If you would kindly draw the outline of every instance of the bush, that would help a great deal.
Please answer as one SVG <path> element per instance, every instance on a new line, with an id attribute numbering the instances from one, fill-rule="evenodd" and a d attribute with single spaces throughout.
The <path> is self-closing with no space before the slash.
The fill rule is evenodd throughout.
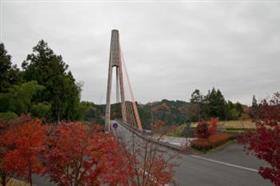
<path id="1" fill-rule="evenodd" d="M 218 133 L 220 134 L 215 134 L 210 136 L 207 138 L 200 138 L 196 139 L 191 142 L 191 147 L 196 149 L 199 150 L 203 151 L 207 151 L 211 149 L 221 145 L 225 143 L 231 139 L 231 135 L 226 133 Z"/>
<path id="2" fill-rule="evenodd" d="M 0 112 L 0 120 L 2 120 L 6 121 L 14 119 L 18 117 L 16 113 L 12 112 Z"/>
<path id="3" fill-rule="evenodd" d="M 196 128 L 196 133 L 198 138 L 207 138 L 211 135 L 212 135 L 216 134 L 217 128 L 218 119 L 216 118 L 211 118 L 208 122 L 206 121 L 200 121 L 198 124 Z"/>
<path id="4" fill-rule="evenodd" d="M 31 112 L 33 116 L 41 118 L 46 118 L 49 112 L 50 112 L 51 106 L 49 103 L 36 103 L 38 104 L 33 104 L 31 108 Z"/>
<path id="5" fill-rule="evenodd" d="M 208 123 L 204 121 L 200 121 L 202 122 L 199 122 L 196 128 L 196 133 L 198 138 L 206 138 L 206 140 L 209 136 L 210 135 L 208 129 Z"/>

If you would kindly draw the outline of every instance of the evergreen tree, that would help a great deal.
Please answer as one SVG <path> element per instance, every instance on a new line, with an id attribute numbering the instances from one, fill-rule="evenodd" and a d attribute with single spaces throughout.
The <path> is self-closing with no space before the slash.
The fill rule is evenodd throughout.
<path id="1" fill-rule="evenodd" d="M 7 92 L 9 87 L 13 84 L 19 81 L 20 78 L 19 73 L 19 69 L 15 66 L 17 65 L 12 66 L 11 59 L 11 57 L 7 52 L 3 43 L 0 43 L 0 92 Z"/>
<path id="2" fill-rule="evenodd" d="M 255 118 L 257 114 L 258 109 L 258 105 L 257 100 L 254 94 L 252 100 L 251 113 L 251 117 Z"/>
<path id="3" fill-rule="evenodd" d="M 201 104 L 203 99 L 203 97 L 200 93 L 200 90 L 199 89 L 195 89 L 193 93 L 192 92 L 190 102 L 193 103 Z"/>
<path id="4" fill-rule="evenodd" d="M 217 117 L 220 119 L 225 119 L 225 116 L 226 102 L 224 98 L 224 97 L 219 89 L 217 91 L 214 87 L 212 90 L 207 93 L 209 94 L 205 97 L 206 109 L 207 114 L 208 112 L 208 117 Z"/>
<path id="5" fill-rule="evenodd" d="M 67 72 L 68 66 L 63 60 L 61 56 L 54 53 L 53 50 L 48 47 L 47 43 L 42 40 L 33 48 L 33 53 L 28 55 L 26 59 L 22 64 L 22 68 L 24 69 L 24 78 L 28 81 L 32 80 L 36 80 L 39 84 L 44 86 L 46 89 L 39 95 L 34 99 L 38 102 L 49 102 L 51 105 L 51 120 L 55 121 L 66 120 L 73 120 L 78 119 L 79 115 L 75 113 L 78 113 L 79 109 L 80 97 L 80 89 L 70 71 Z"/>
<path id="6" fill-rule="evenodd" d="M 199 89 L 195 89 L 193 93 L 192 92 L 190 101 L 192 104 L 192 108 L 190 110 L 191 115 L 190 117 L 192 121 L 196 121 L 201 119 L 202 118 L 203 108 L 204 108 L 203 101 L 203 96 L 201 94 Z"/>

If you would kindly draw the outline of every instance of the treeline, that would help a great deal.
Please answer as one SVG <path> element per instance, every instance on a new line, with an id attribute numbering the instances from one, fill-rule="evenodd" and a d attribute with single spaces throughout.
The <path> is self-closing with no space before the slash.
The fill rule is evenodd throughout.
<path id="1" fill-rule="evenodd" d="M 190 101 L 192 105 L 190 113 L 190 116 L 192 121 L 196 121 L 204 119 L 208 119 L 212 117 L 216 117 L 220 119 L 221 120 L 232 120 L 239 119 L 244 112 L 243 107 L 239 102 L 235 103 L 234 103 L 230 101 L 226 101 L 221 91 L 218 89 L 213 88 L 213 89 L 208 91 L 207 95 L 202 95 L 199 89 L 194 90 L 194 91 L 191 96 Z"/>
<path id="2" fill-rule="evenodd" d="M 63 60 L 62 56 L 56 55 L 52 49 L 50 49 L 45 41 L 41 40 L 33 49 L 32 53 L 27 55 L 26 59 L 22 63 L 22 69 L 20 69 L 15 65 L 12 64 L 11 57 L 6 50 L 3 43 L 0 43 L 0 113 L 2 117 L 14 117 L 21 114 L 31 113 L 33 116 L 41 118 L 46 121 L 56 122 L 63 120 L 78 120 L 83 118 L 83 110 L 86 109 L 80 102 L 81 85 L 76 81 L 72 74 L 68 69 L 68 65 Z"/>

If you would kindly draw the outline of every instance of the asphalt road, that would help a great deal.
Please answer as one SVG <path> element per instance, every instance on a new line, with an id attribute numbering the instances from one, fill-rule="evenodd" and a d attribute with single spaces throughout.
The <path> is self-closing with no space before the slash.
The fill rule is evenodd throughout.
<path id="1" fill-rule="evenodd" d="M 176 160 L 178 166 L 175 169 L 174 175 L 175 175 L 176 184 L 180 186 L 271 186 L 272 184 L 258 175 L 257 170 L 258 166 L 265 165 L 265 163 L 251 156 L 247 156 L 243 151 L 242 147 L 236 144 L 232 144 L 225 147 L 224 148 L 214 152 L 211 152 L 205 155 L 195 155 L 191 154 L 185 155 L 180 155 L 180 158 Z M 124 127 L 119 124 L 117 129 L 113 130 L 115 134 L 122 137 L 127 143 L 131 142 L 133 135 Z M 177 153 L 172 150 L 166 148 L 166 153 Z"/>

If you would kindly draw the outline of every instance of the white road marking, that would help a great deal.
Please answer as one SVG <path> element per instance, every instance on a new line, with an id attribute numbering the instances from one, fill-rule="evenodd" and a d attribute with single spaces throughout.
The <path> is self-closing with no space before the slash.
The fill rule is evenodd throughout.
<path id="1" fill-rule="evenodd" d="M 254 172 L 258 172 L 258 170 L 256 169 L 246 167 L 238 165 L 225 162 L 220 161 L 207 158 L 196 155 L 190 155 L 195 158 L 200 159 L 211 162 L 227 166 L 232 167 L 233 167 L 249 171 Z"/>

